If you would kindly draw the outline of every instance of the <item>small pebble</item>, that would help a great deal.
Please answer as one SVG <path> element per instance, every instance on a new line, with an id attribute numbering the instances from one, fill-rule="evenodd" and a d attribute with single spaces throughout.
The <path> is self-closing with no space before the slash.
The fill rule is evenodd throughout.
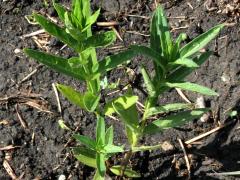
<path id="1" fill-rule="evenodd" d="M 162 144 L 162 146 L 161 146 L 164 151 L 170 151 L 174 150 L 174 146 L 169 142 L 168 141 L 164 141 Z"/>
<path id="2" fill-rule="evenodd" d="M 14 51 L 15 54 L 17 54 L 21 52 L 22 51 L 18 48 L 17 47 Z"/>
<path id="3" fill-rule="evenodd" d="M 58 178 L 58 180 L 66 180 L 66 176 L 64 175 L 60 175 Z"/>

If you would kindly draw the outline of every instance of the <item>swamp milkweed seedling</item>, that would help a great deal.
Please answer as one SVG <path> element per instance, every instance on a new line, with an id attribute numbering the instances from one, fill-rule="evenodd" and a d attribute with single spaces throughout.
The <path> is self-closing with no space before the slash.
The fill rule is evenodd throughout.
<path id="1" fill-rule="evenodd" d="M 105 47 L 113 43 L 116 38 L 113 31 L 101 32 L 93 35 L 91 29 L 92 25 L 96 22 L 100 12 L 98 9 L 93 15 L 90 11 L 90 2 L 87 0 L 73 0 L 71 11 L 66 10 L 63 6 L 57 3 L 53 2 L 55 8 L 61 21 L 65 24 L 63 27 L 56 25 L 39 14 L 34 14 L 34 18 L 43 29 L 60 40 L 74 50 L 79 55 L 67 59 L 43 52 L 30 49 L 23 49 L 27 55 L 52 68 L 62 73 L 77 79 L 86 83 L 86 91 L 81 93 L 66 85 L 58 84 L 58 90 L 74 104 L 87 111 L 95 113 L 97 118 L 96 135 L 96 139 L 94 140 L 86 136 L 75 134 L 74 138 L 84 146 L 73 148 L 74 156 L 81 162 L 97 169 L 95 174 L 94 179 L 104 179 L 107 168 L 116 175 L 132 177 L 140 177 L 140 174 L 132 170 L 127 164 L 133 153 L 138 151 L 153 150 L 161 147 L 160 145 L 148 146 L 138 146 L 139 139 L 145 135 L 159 132 L 169 128 L 183 125 L 186 122 L 199 117 L 208 110 L 206 109 L 194 109 L 194 104 L 175 103 L 157 106 L 158 97 L 171 88 L 179 88 L 207 95 L 217 95 L 217 93 L 210 89 L 196 84 L 184 81 L 185 77 L 207 60 L 212 52 L 199 53 L 199 50 L 215 38 L 223 27 L 223 25 L 219 25 L 202 34 L 181 48 L 181 42 L 186 38 L 186 34 L 180 34 L 176 41 L 173 42 L 163 10 L 160 6 L 154 12 L 151 23 L 151 28 L 150 47 L 133 45 L 129 49 L 112 56 L 108 56 L 98 61 L 96 53 L 96 48 Z M 126 94 L 113 99 L 105 104 L 103 111 L 99 103 L 101 87 L 103 89 L 107 87 L 107 79 L 100 80 L 106 72 L 129 60 L 139 54 L 145 55 L 153 60 L 155 74 L 150 75 L 143 64 L 141 70 L 148 96 L 145 101 L 143 115 L 137 111 L 136 104 L 138 100 L 138 96 L 134 95 L 130 86 Z M 117 114 L 124 124 L 130 147 L 121 165 L 116 165 L 108 168 L 105 163 L 108 159 L 116 153 L 125 152 L 122 146 L 117 146 L 113 145 L 113 130 L 112 126 L 105 131 L 105 124 L 103 116 L 110 116 L 114 113 Z M 157 120 L 151 122 L 150 117 L 185 109 L 187 110 L 165 116 Z"/>
<path id="2" fill-rule="evenodd" d="M 144 112 L 140 121 L 136 106 L 138 97 L 129 92 L 125 95 L 117 98 L 108 103 L 105 107 L 105 115 L 109 116 L 113 113 L 117 113 L 125 124 L 127 137 L 131 145 L 131 149 L 127 158 L 131 157 L 132 152 L 155 149 L 160 147 L 159 145 L 153 146 L 138 146 L 138 142 L 141 137 L 147 134 L 151 134 L 162 131 L 166 129 L 182 125 L 188 121 L 201 117 L 208 109 L 204 108 L 194 109 L 194 104 L 175 103 L 157 106 L 158 97 L 171 88 L 178 88 L 199 93 L 206 95 L 218 95 L 216 92 L 208 88 L 192 83 L 184 81 L 185 77 L 207 60 L 211 53 L 209 52 L 200 53 L 199 50 L 205 46 L 213 39 L 217 36 L 224 25 L 217 25 L 208 31 L 197 37 L 187 44 L 181 47 L 181 42 L 186 39 L 186 34 L 180 34 L 176 41 L 173 41 L 169 30 L 167 21 L 163 9 L 159 6 L 155 11 L 151 22 L 150 43 L 150 47 L 133 45 L 131 48 L 136 54 L 141 54 L 151 58 L 153 61 L 155 73 L 152 77 L 147 71 L 146 69 L 142 64 L 141 71 L 148 94 L 148 96 L 145 102 Z M 149 118 L 156 115 L 170 113 L 168 112 L 186 109 L 189 109 L 187 111 L 183 111 L 176 114 L 171 114 L 149 123 Z M 122 171 L 126 168 L 123 166 Z"/>

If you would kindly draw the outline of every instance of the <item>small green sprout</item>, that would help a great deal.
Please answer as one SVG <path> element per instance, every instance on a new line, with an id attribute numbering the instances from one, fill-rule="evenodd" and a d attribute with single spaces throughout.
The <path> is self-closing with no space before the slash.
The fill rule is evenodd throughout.
<path id="1" fill-rule="evenodd" d="M 96 129 L 96 139 L 94 140 L 86 136 L 76 134 L 72 136 L 84 146 L 73 148 L 73 151 L 76 158 L 81 162 L 91 167 L 93 167 L 97 169 L 96 173 L 95 174 L 95 179 L 104 179 L 106 168 L 105 161 L 116 153 L 123 152 L 124 150 L 122 146 L 117 146 L 113 145 L 113 126 L 109 127 L 105 132 L 105 123 L 103 117 L 98 117 L 98 119 Z"/>

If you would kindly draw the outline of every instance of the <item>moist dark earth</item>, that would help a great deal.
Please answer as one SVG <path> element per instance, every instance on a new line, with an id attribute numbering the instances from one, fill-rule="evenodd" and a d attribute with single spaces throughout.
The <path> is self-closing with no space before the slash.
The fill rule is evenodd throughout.
<path id="1" fill-rule="evenodd" d="M 67 126 L 78 133 L 94 137 L 96 121 L 94 116 L 83 111 L 70 103 L 60 95 L 62 114 L 58 111 L 57 102 L 52 83 L 61 83 L 70 85 L 80 90 L 84 89 L 84 84 L 49 69 L 28 58 L 22 53 L 22 49 L 26 47 L 47 51 L 67 57 L 73 56 L 73 52 L 67 47 L 60 50 L 63 44 L 52 37 L 45 35 L 36 35 L 37 40 L 41 40 L 40 45 L 35 42 L 33 37 L 22 37 L 40 29 L 39 25 L 30 24 L 25 17 L 35 11 L 56 19 L 56 14 L 51 4 L 47 5 L 43 1 L 19 0 L 8 0 L 0 2 L 0 107 L 0 179 L 5 180 L 15 178 L 8 173 L 3 165 L 4 159 L 8 162 L 16 176 L 22 179 L 58 179 L 62 174 L 68 179 L 92 179 L 94 171 L 78 162 L 71 153 L 71 147 L 78 145 L 71 138 L 72 133 L 59 127 L 58 120 L 63 119 Z M 174 38 L 181 32 L 188 33 L 188 41 L 212 27 L 220 23 L 228 23 L 217 38 L 207 48 L 216 52 L 199 69 L 189 76 L 188 80 L 211 88 L 219 93 L 219 97 L 205 97 L 206 105 L 212 109 L 212 116 L 208 122 L 193 121 L 182 127 L 168 130 L 150 137 L 146 137 L 140 142 L 147 145 L 163 143 L 165 140 L 174 146 L 171 150 L 165 151 L 161 149 L 150 152 L 138 153 L 133 156 L 130 163 L 133 169 L 141 173 L 143 179 L 236 179 L 240 177 L 213 175 L 217 172 L 240 171 L 240 139 L 239 116 L 229 117 L 229 112 L 235 110 L 240 114 L 240 38 L 239 9 L 226 9 L 228 1 L 176 0 L 161 2 L 166 12 Z M 149 19 L 154 9 L 154 1 L 140 0 L 136 1 L 130 0 L 96 0 L 91 2 L 92 10 L 101 7 L 102 13 L 97 21 L 116 21 L 120 24 L 115 27 L 124 41 L 117 40 L 110 48 L 98 50 L 99 59 L 105 55 L 117 53 L 120 49 L 115 47 L 127 48 L 130 44 L 149 44 Z M 229 125 L 207 136 L 190 146 L 185 146 L 192 171 L 189 176 L 183 152 L 178 142 L 179 138 L 184 142 L 216 127 L 220 123 Z M 107 119 L 107 124 L 113 124 L 115 129 L 115 142 L 121 144 L 127 141 L 123 131 L 123 127 L 120 122 Z M 174 89 L 159 98 L 159 104 L 184 101 Z M 142 57 L 136 57 L 127 66 L 135 72 L 135 76 L 139 76 L 138 64 L 142 63 L 151 68 L 150 62 Z M 108 74 L 109 79 L 114 81 L 121 77 L 123 86 L 129 80 L 120 68 Z M 142 80 L 136 77 L 134 83 L 135 91 L 143 100 L 144 96 L 137 87 L 142 86 Z M 193 103 L 199 95 L 187 92 L 183 92 Z M 119 162 L 123 156 L 119 156 L 111 159 L 110 164 Z M 92 31 L 105 29 L 95 25 Z M 16 148 L 8 150 L 1 149 L 11 145 Z M 239 7 L 240 1 L 234 1 L 233 6 Z M 30 77 L 23 81 L 32 71 L 36 71 Z M 70 1 L 63 1 L 65 5 L 69 7 Z M 112 174 L 108 172 L 111 178 L 116 179 Z M 26 122 L 21 124 L 20 120 Z"/>

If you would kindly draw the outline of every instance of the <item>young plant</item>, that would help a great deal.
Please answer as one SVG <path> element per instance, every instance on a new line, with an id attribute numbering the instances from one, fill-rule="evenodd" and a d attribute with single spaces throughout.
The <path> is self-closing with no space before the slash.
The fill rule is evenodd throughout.
<path id="1" fill-rule="evenodd" d="M 185 77 L 201 65 L 211 54 L 211 52 L 206 52 L 200 53 L 199 51 L 218 35 L 223 26 L 222 24 L 214 27 L 208 31 L 197 37 L 181 48 L 181 42 L 186 39 L 186 34 L 180 34 L 176 41 L 173 41 L 168 27 L 167 20 L 164 14 L 163 9 L 159 6 L 154 13 L 151 23 L 151 28 L 150 47 L 133 45 L 131 48 L 137 54 L 141 54 L 151 58 L 153 61 L 155 73 L 152 77 L 147 71 L 146 68 L 142 65 L 141 70 L 148 96 L 145 102 L 144 111 L 142 115 L 137 112 L 136 104 L 139 97 L 132 95 L 131 89 L 126 95 L 114 99 L 105 106 L 105 115 L 109 116 L 113 113 L 117 113 L 123 122 L 126 128 L 126 133 L 131 147 L 126 160 L 127 163 L 132 153 L 138 151 L 150 150 L 159 148 L 159 145 L 153 146 L 138 146 L 139 139 L 145 135 L 160 132 L 170 128 L 182 125 L 188 121 L 201 117 L 208 109 L 204 108 L 198 109 L 194 109 L 194 104 L 175 103 L 157 106 L 158 97 L 171 88 L 178 88 L 199 93 L 206 95 L 218 95 L 216 92 L 208 88 L 192 83 L 184 81 Z M 151 122 L 149 118 L 158 115 L 168 114 L 175 111 L 186 109 L 178 113 L 168 115 Z M 127 164 L 122 164 L 122 174 L 123 174 Z"/>
<path id="2" fill-rule="evenodd" d="M 105 47 L 111 44 L 115 41 L 116 37 L 114 31 L 102 32 L 92 35 L 91 27 L 96 21 L 100 13 L 100 9 L 91 15 L 89 0 L 73 0 L 72 5 L 72 10 L 70 11 L 66 10 L 63 6 L 57 3 L 53 2 L 54 7 L 57 12 L 60 19 L 64 24 L 64 26 L 60 27 L 44 17 L 38 14 L 33 14 L 36 21 L 44 30 L 72 48 L 78 55 L 68 59 L 32 49 L 24 49 L 24 52 L 29 56 L 57 71 L 82 81 L 86 81 L 86 93 L 81 93 L 76 91 L 71 87 L 62 85 L 58 85 L 58 89 L 73 103 L 90 112 L 96 111 L 100 98 L 100 91 L 101 75 L 110 70 L 116 67 L 120 64 L 134 56 L 133 51 L 128 50 L 117 55 L 108 56 L 99 62 L 97 59 L 96 52 L 96 48 Z"/>
<path id="3" fill-rule="evenodd" d="M 86 136 L 80 135 L 78 134 L 74 134 L 73 137 L 82 144 L 85 146 L 80 146 L 73 149 L 74 154 L 77 159 L 84 164 L 97 169 L 94 178 L 95 179 L 97 180 L 104 179 L 106 168 L 105 161 L 116 153 L 123 152 L 124 150 L 122 146 L 117 146 L 113 145 L 113 126 L 109 127 L 105 132 L 105 123 L 103 117 L 98 117 L 98 119 L 96 129 L 96 140 L 94 140 Z"/>
<path id="4" fill-rule="evenodd" d="M 108 169 L 116 175 L 132 177 L 139 177 L 140 175 L 127 166 L 128 161 L 131 157 L 132 153 L 139 151 L 152 150 L 160 147 L 160 145 L 150 146 L 138 146 L 139 139 L 145 135 L 163 131 L 169 128 L 183 125 L 186 122 L 197 118 L 207 111 L 207 109 L 194 109 L 194 104 L 175 103 L 157 106 L 158 98 L 164 92 L 172 88 L 179 88 L 200 93 L 207 95 L 217 95 L 217 93 L 210 89 L 196 84 L 184 81 L 185 77 L 203 63 L 211 54 L 210 52 L 199 53 L 202 48 L 218 35 L 224 25 L 219 25 L 199 36 L 181 48 L 181 42 L 186 38 L 186 34 L 181 34 L 176 41 L 173 41 L 168 28 L 167 20 L 164 14 L 163 9 L 159 6 L 154 13 L 151 24 L 151 30 L 150 47 L 142 46 L 133 46 L 129 49 L 112 56 L 108 56 L 98 62 L 96 52 L 96 48 L 107 46 L 114 42 L 116 37 L 113 31 L 99 33 L 92 35 L 91 26 L 95 23 L 100 12 L 100 9 L 91 15 L 90 8 L 90 4 L 88 0 L 73 0 L 71 12 L 59 4 L 53 3 L 59 17 L 64 23 L 63 27 L 58 26 L 40 15 L 34 14 L 35 20 L 50 34 L 54 36 L 66 44 L 75 51 L 78 55 L 67 59 L 47 53 L 29 49 L 24 50 L 27 55 L 52 68 L 62 73 L 86 82 L 86 92 L 81 93 L 68 86 L 59 84 L 57 86 L 60 92 L 74 104 L 83 109 L 89 112 L 94 112 L 98 120 L 96 130 L 96 141 L 90 138 L 82 135 L 74 135 L 74 138 L 81 142 L 84 146 L 74 148 L 73 150 L 75 155 L 78 160 L 87 165 L 97 169 L 94 179 L 103 179 L 106 171 L 105 161 L 115 153 L 123 152 L 123 147 L 113 146 L 113 129 L 111 126 L 106 132 L 103 115 L 110 116 L 115 112 L 120 118 L 124 124 L 128 140 L 131 147 L 121 165 L 113 166 Z M 128 92 L 124 95 L 116 98 L 106 104 L 102 113 L 99 102 L 101 88 L 109 87 L 106 78 L 100 80 L 106 72 L 115 68 L 119 65 L 138 54 L 141 54 L 151 58 L 153 61 L 155 73 L 151 76 L 143 64 L 141 70 L 148 96 L 144 105 L 144 113 L 142 114 L 137 111 L 136 105 L 139 97 L 134 95 L 130 86 Z M 150 120 L 152 116 L 162 115 L 166 115 L 154 121 Z M 179 110 L 185 110 L 178 113 L 167 115 L 170 113 Z"/>

